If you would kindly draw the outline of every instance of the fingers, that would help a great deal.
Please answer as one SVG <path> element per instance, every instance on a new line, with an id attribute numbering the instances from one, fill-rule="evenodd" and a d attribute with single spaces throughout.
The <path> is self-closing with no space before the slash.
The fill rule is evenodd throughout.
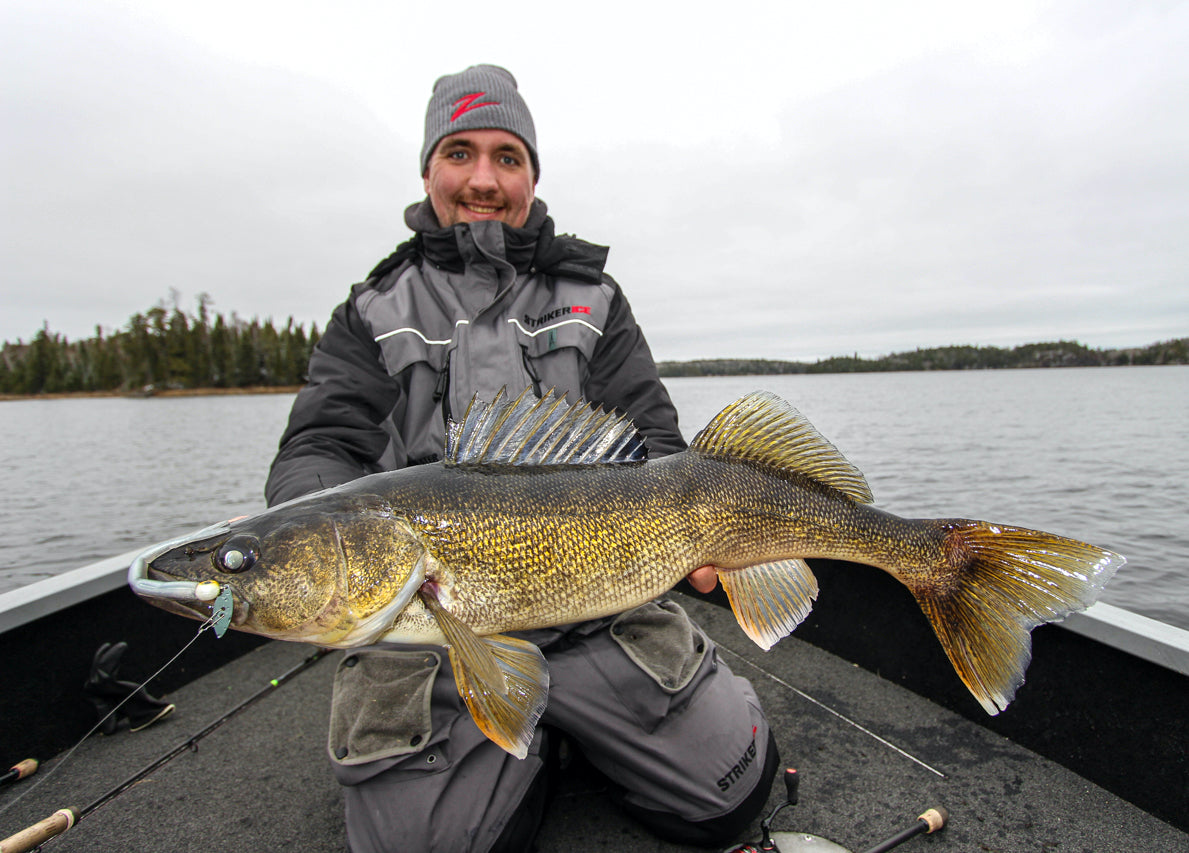
<path id="1" fill-rule="evenodd" d="M 708 593 L 714 590 L 717 583 L 717 569 L 711 565 L 702 566 L 689 573 L 687 580 L 694 589 L 701 593 Z"/>

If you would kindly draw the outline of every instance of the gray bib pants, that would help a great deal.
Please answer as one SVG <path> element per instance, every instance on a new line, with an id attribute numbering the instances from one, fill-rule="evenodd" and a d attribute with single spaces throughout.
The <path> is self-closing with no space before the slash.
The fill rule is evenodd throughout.
<path id="1" fill-rule="evenodd" d="M 760 786 L 757 810 L 763 805 L 774 767 L 766 765 L 770 731 L 750 683 L 731 673 L 709 640 L 675 603 L 661 599 L 615 617 L 527 635 L 541 644 L 550 672 L 549 703 L 540 723 L 565 733 L 593 765 L 622 789 L 622 804 L 647 823 L 662 814 L 696 827 L 733 814 Z M 346 653 L 337 670 L 329 747 L 336 776 L 345 787 L 348 835 L 352 851 L 489 851 L 523 804 L 531 785 L 544 768 L 540 728 L 526 759 L 516 759 L 487 739 L 475 725 L 457 693 L 447 657 L 441 647 L 380 645 Z M 695 830 L 684 837 L 701 840 Z"/>

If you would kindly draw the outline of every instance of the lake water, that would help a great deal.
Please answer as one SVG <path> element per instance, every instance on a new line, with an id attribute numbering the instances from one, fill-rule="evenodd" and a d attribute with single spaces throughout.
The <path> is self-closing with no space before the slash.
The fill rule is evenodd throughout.
<path id="1" fill-rule="evenodd" d="M 794 404 L 867 476 L 878 506 L 904 516 L 968 517 L 1053 531 L 1118 551 L 1129 559 L 1102 596 L 1104 601 L 1189 629 L 1189 368 L 1171 366 L 1001 371 L 855 374 L 668 379 L 688 439 L 723 406 L 746 392 L 765 388 Z M 0 403 L 0 460 L 7 488 L 0 491 L 0 592 L 263 507 L 263 483 L 292 401 L 291 394 L 187 398 L 32 400 Z"/>

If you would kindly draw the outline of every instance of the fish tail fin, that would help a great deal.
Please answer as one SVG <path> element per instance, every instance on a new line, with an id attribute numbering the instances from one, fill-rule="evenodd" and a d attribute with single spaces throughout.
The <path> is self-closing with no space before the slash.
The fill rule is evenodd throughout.
<path id="1" fill-rule="evenodd" d="M 799 559 L 789 559 L 733 570 L 718 569 L 718 577 L 726 592 L 737 621 L 746 634 L 763 649 L 767 650 L 794 630 L 810 611 L 818 593 L 817 581 L 806 563 Z"/>
<path id="2" fill-rule="evenodd" d="M 945 565 L 940 573 L 916 574 L 904 579 L 926 615 L 958 675 L 986 711 L 992 716 L 1005 709 L 1022 683 L 1031 655 L 1031 630 L 1039 624 L 1061 620 L 1070 613 L 1090 606 L 1125 559 L 1110 551 L 1045 532 L 961 519 L 925 521 L 940 534 Z"/>

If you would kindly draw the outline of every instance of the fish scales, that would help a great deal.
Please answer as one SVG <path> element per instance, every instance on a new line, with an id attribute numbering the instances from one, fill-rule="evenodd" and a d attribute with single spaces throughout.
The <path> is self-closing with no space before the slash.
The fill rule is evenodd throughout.
<path id="1" fill-rule="evenodd" d="M 528 392 L 512 401 L 474 402 L 462 422 L 449 425 L 445 462 L 371 476 L 150 548 L 129 567 L 132 589 L 159 606 L 203 620 L 212 614 L 212 590 L 232 594 L 231 627 L 274 637 L 345 648 L 385 640 L 446 645 L 460 693 L 482 731 L 512 754 L 524 757 L 547 696 L 548 670 L 537 647 L 504 633 L 558 625 L 626 611 L 661 594 L 698 566 L 714 566 L 742 629 L 765 649 L 793 630 L 811 608 L 818 585 L 805 559 L 830 558 L 872 565 L 896 577 L 914 594 L 961 679 L 990 714 L 1005 708 L 1023 681 L 1032 627 L 1089 606 L 1125 559 L 1110 551 L 1045 532 L 964 519 L 911 519 L 876 508 L 864 477 L 792 407 L 773 395 L 757 391 L 724 408 L 682 453 L 645 462 L 643 442 L 624 419 Z"/>
<path id="2" fill-rule="evenodd" d="M 662 594 L 697 565 L 703 531 L 675 510 L 674 480 L 662 466 L 624 470 L 609 466 L 596 471 L 575 471 L 559 468 L 503 476 L 443 469 L 425 472 L 425 493 L 403 490 L 392 502 L 418 506 L 415 528 L 438 567 L 448 608 L 479 633 L 527 629 L 617 613 Z M 465 508 L 459 509 L 458 494 L 465 494 Z"/>
<path id="3" fill-rule="evenodd" d="M 920 575 L 939 560 L 939 535 L 925 527 L 853 501 L 798 474 L 746 461 L 721 460 L 699 454 L 682 454 L 637 468 L 605 465 L 595 470 L 556 468 L 500 472 L 424 466 L 413 476 L 392 480 L 392 491 L 367 495 L 384 504 L 388 516 L 410 518 L 410 526 L 439 569 L 433 574 L 444 593 L 442 604 L 479 634 L 523 630 L 617 613 L 658 596 L 699 565 L 736 569 L 789 556 L 842 559 L 895 568 L 906 576 Z M 393 548 L 409 550 L 409 542 L 379 533 L 365 550 L 373 557 Z M 408 632 L 419 641 L 441 641 L 434 629 L 414 629 L 409 621 Z M 371 582 L 364 590 L 370 596 L 382 587 Z"/>

